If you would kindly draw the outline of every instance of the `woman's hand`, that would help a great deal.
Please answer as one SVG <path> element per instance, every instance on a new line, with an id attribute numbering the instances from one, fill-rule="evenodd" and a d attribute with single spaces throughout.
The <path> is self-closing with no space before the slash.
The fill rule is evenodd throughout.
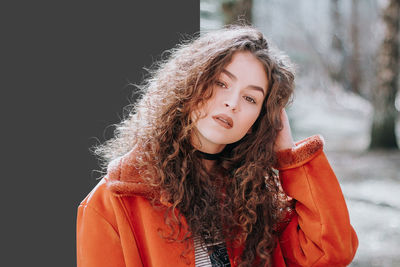
<path id="1" fill-rule="evenodd" d="M 295 146 L 292 136 L 289 122 L 285 109 L 281 109 L 281 119 L 283 126 L 282 130 L 278 132 L 278 135 L 275 142 L 274 149 L 276 151 L 291 148 Z"/>

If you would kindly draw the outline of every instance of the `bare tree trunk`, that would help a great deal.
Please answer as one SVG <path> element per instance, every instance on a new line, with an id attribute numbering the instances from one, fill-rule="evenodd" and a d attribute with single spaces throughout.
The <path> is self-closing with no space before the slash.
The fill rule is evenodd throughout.
<path id="1" fill-rule="evenodd" d="M 339 9 L 339 0 L 330 0 L 330 14 L 332 26 L 332 41 L 331 45 L 333 52 L 330 56 L 332 59 L 329 64 L 325 65 L 327 68 L 331 79 L 342 85 L 344 89 L 348 90 L 361 95 L 360 86 L 361 81 L 360 58 L 360 50 L 359 39 L 358 22 L 359 18 L 358 13 L 358 0 L 352 0 L 350 27 L 351 46 L 349 46 L 347 50 L 344 40 L 344 27 Z"/>
<path id="2" fill-rule="evenodd" d="M 357 94 L 361 95 L 360 86 L 361 81 L 360 58 L 359 32 L 358 27 L 359 18 L 358 11 L 358 0 L 352 0 L 351 13 L 351 33 L 352 51 L 352 55 L 350 59 L 349 65 L 350 81 L 351 90 Z"/>
<path id="3" fill-rule="evenodd" d="M 343 38 L 344 35 L 343 30 L 342 19 L 339 10 L 339 0 L 330 0 L 330 14 L 332 26 L 331 25 L 332 33 L 332 38 L 331 45 L 333 52 L 330 56 L 337 60 L 329 60 L 328 64 L 325 65 L 332 80 L 336 81 L 340 84 L 346 89 L 348 88 L 348 84 L 346 76 L 346 65 L 347 53 L 345 49 Z"/>
<path id="4" fill-rule="evenodd" d="M 377 77 L 378 85 L 373 92 L 373 103 L 374 109 L 373 122 L 371 132 L 371 139 L 370 148 L 399 148 L 396 142 L 395 129 L 396 116 L 398 115 L 394 105 L 395 98 L 398 88 L 399 66 L 399 28 L 400 6 L 400 0 L 391 0 L 383 14 L 383 20 L 386 28 L 385 31 L 385 35 L 378 54 Z"/>
<path id="5" fill-rule="evenodd" d="M 224 15 L 224 23 L 225 25 L 230 24 L 251 24 L 252 22 L 252 4 L 253 6 L 252 0 L 229 0 L 227 1 L 223 1 L 222 6 L 223 13 Z"/>

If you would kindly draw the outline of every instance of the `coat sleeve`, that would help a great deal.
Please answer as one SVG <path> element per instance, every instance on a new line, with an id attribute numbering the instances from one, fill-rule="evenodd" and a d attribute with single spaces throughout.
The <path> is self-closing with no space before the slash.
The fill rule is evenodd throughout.
<path id="1" fill-rule="evenodd" d="M 358 246 L 358 240 L 355 232 L 351 225 L 346 204 L 337 179 L 323 151 L 323 140 L 321 136 L 316 135 L 299 142 L 291 149 L 282 150 L 277 153 L 278 160 L 277 167 L 283 188 L 287 195 L 291 197 L 296 201 L 294 214 L 287 226 L 280 235 L 279 241 L 283 256 L 288 266 L 346 266 L 352 261 Z"/>
<path id="2" fill-rule="evenodd" d="M 103 180 L 99 183 L 78 207 L 76 235 L 77 235 L 77 267 L 109 267 L 142 266 L 140 255 L 134 238 L 127 238 L 131 235 L 126 232 L 129 227 L 123 219 L 115 215 L 120 213 L 117 205 L 118 201 L 114 199 L 106 188 Z"/>

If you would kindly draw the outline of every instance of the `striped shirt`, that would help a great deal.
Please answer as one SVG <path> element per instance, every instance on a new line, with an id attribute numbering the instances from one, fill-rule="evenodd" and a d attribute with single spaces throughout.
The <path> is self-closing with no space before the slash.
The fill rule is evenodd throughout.
<path id="1" fill-rule="evenodd" d="M 229 258 L 224 242 L 222 241 L 215 243 L 204 244 L 199 237 L 194 237 L 195 259 L 195 267 L 231 267 L 230 263 Z M 212 249 L 212 254 L 207 253 Z"/>

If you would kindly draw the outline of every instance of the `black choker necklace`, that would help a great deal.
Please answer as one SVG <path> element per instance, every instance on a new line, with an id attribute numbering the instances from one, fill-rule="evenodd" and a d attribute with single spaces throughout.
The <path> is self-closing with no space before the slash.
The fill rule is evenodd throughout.
<path id="1" fill-rule="evenodd" d="M 197 150 L 197 151 L 203 159 L 212 160 L 216 160 L 220 158 L 223 153 L 223 151 L 220 151 L 222 152 L 212 154 L 200 151 L 201 150 Z"/>

